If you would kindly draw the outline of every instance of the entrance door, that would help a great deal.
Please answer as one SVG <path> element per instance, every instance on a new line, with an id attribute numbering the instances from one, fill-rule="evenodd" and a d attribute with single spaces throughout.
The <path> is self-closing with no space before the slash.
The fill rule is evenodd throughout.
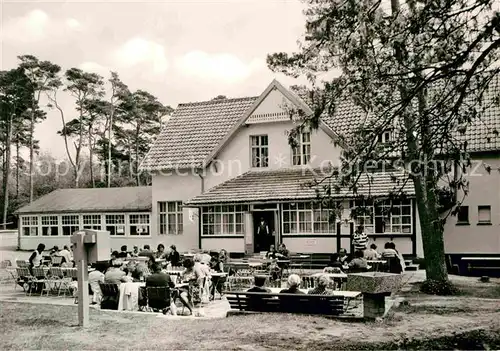
<path id="1" fill-rule="evenodd" d="M 274 215 L 274 211 L 257 211 L 253 213 L 254 229 L 254 234 L 255 252 L 265 251 L 269 250 L 270 245 L 274 245 L 275 241 L 273 234 L 275 230 Z"/>

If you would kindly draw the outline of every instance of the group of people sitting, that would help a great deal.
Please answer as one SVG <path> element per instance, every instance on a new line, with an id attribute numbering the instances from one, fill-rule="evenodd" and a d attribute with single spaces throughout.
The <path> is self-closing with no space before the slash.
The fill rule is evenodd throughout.
<path id="1" fill-rule="evenodd" d="M 321 295 L 333 295 L 333 289 L 330 288 L 331 282 L 330 278 L 326 274 L 319 276 L 316 287 L 308 290 L 306 294 Z M 291 274 L 288 278 L 287 283 L 288 287 L 286 289 L 282 289 L 279 293 L 288 294 L 302 294 L 306 293 L 300 289 L 301 283 L 301 279 L 299 275 L 295 274 Z M 272 293 L 270 289 L 265 287 L 265 283 L 267 278 L 268 277 L 259 275 L 254 277 L 254 286 L 247 290 L 247 292 Z"/>
<path id="2" fill-rule="evenodd" d="M 223 272 L 223 265 L 227 260 L 227 251 L 214 252 L 194 255 L 194 258 L 185 258 L 182 262 L 174 244 L 170 248 L 170 252 L 166 253 L 164 246 L 160 244 L 156 252 L 152 252 L 147 244 L 143 250 L 137 253 L 137 257 L 150 257 L 147 261 L 126 260 L 132 257 L 127 251 L 126 246 L 122 246 L 121 252 L 113 252 L 110 261 L 94 265 L 94 270 L 89 273 L 89 286 L 94 293 L 92 303 L 99 303 L 102 295 L 99 283 L 118 284 L 130 282 L 145 282 L 146 287 L 168 287 L 171 292 L 170 312 L 176 314 L 175 302 L 179 299 L 191 314 L 195 306 L 214 297 L 216 288 L 221 295 L 221 284 L 210 284 L 213 272 Z M 172 281 L 169 270 L 165 269 L 168 264 L 173 269 L 177 267 L 183 270 L 177 282 Z"/>
<path id="3" fill-rule="evenodd" d="M 52 257 L 61 257 L 61 263 L 57 265 L 63 267 L 74 267 L 73 246 L 64 245 L 63 249 L 61 251 L 58 246 L 55 246 L 50 250 L 48 255 L 43 255 L 46 247 L 44 243 L 38 244 L 37 249 L 33 251 L 29 258 L 29 266 L 31 271 L 33 267 L 40 267 L 45 259 L 46 260 L 51 261 Z"/>
<path id="4" fill-rule="evenodd" d="M 360 272 L 367 271 L 370 267 L 368 261 L 379 260 L 386 261 L 385 270 L 391 273 L 399 274 L 404 272 L 405 268 L 405 264 L 403 256 L 396 249 L 395 243 L 391 241 L 384 244 L 384 249 L 380 254 L 377 250 L 377 245 L 373 243 L 369 248 L 363 248 L 358 246 L 357 249 L 352 256 L 347 254 L 347 250 L 343 248 L 340 249 L 338 253 L 332 255 L 331 261 L 324 271 L 328 273 L 337 271 Z"/>

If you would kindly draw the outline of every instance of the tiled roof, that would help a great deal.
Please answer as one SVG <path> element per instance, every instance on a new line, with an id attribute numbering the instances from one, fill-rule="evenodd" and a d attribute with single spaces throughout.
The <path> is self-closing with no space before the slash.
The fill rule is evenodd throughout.
<path id="1" fill-rule="evenodd" d="M 468 152 L 495 151 L 500 150 L 500 137 L 498 134 L 500 131 L 500 105 L 494 102 L 495 99 L 500 99 L 500 75 L 497 74 L 490 82 L 484 93 L 482 105 L 486 108 L 483 114 L 478 118 L 474 119 L 471 125 L 467 126 L 466 134 L 462 135 L 456 132 L 455 137 L 460 140 L 467 140 L 468 144 Z M 345 98 L 336 105 L 332 113 L 323 113 L 321 119 L 337 134 L 349 137 L 360 128 L 367 125 L 374 125 L 373 117 L 365 113 L 359 106 L 355 104 L 349 99 Z M 303 100 L 310 102 L 309 98 L 301 93 Z M 464 102 L 467 103 L 467 97 Z M 492 132 L 496 130 L 497 133 Z"/>
<path id="2" fill-rule="evenodd" d="M 245 97 L 247 98 L 226 99 L 192 103 L 180 104 L 175 111 L 146 156 L 141 165 L 141 169 L 151 171 L 178 168 L 200 167 L 205 159 L 215 148 L 243 115 L 254 103 L 257 97 Z"/>
<path id="3" fill-rule="evenodd" d="M 186 205 L 198 205 L 218 203 L 230 203 L 270 201 L 301 200 L 313 199 L 317 198 L 316 189 L 320 190 L 320 194 L 324 194 L 324 183 L 317 185 L 314 181 L 323 179 L 330 173 L 318 170 L 298 169 L 282 169 L 270 171 L 250 171 L 214 187 L 203 194 L 199 195 L 188 201 Z M 400 172 L 377 173 L 365 174 L 359 179 L 357 193 L 367 196 L 387 196 L 391 190 L 401 190 L 408 195 L 414 195 L 413 183 L 409 180 L 405 185 L 402 179 L 408 179 Z M 346 189 L 342 189 L 339 194 L 332 191 L 332 197 L 343 198 L 352 198 L 354 194 Z"/>
<path id="4" fill-rule="evenodd" d="M 468 145 L 467 148 L 469 152 L 480 151 L 500 151 L 500 137 L 498 133 L 500 133 L 500 106 L 494 99 L 500 99 L 500 74 L 497 74 L 490 82 L 487 89 L 484 91 L 483 103 L 486 108 L 483 115 L 478 118 L 474 119 L 472 124 L 468 126 L 464 135 L 458 135 L 458 138 L 462 140 L 467 140 Z M 496 134 L 492 131 L 496 130 Z"/>
<path id="5" fill-rule="evenodd" d="M 142 187 L 99 188 L 60 189 L 52 192 L 17 210 L 16 213 L 21 214 L 32 213 L 89 212 L 111 212 L 126 211 L 150 211 L 152 207 L 152 187 L 146 186 Z"/>

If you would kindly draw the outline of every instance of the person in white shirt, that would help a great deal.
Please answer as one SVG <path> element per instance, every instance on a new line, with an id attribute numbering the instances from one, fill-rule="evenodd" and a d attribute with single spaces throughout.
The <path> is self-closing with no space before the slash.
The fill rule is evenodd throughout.
<path id="1" fill-rule="evenodd" d="M 88 281 L 93 293 L 92 302 L 92 304 L 99 304 L 101 300 L 102 297 L 102 293 L 99 284 L 99 282 L 104 283 L 104 274 L 103 272 L 106 268 L 101 265 L 95 265 L 95 270 L 91 272 L 89 272 L 88 277 Z"/>
<path id="2" fill-rule="evenodd" d="M 364 251 L 364 258 L 367 260 L 377 260 L 379 257 L 379 255 L 377 251 L 377 245 L 373 244 L 371 244 L 369 249 L 365 250 Z"/>
<path id="3" fill-rule="evenodd" d="M 72 259 L 73 261 L 72 256 L 67 245 L 66 244 L 63 248 L 63 250 L 59 251 L 59 253 L 58 255 L 64 258 L 65 262 L 67 265 L 71 265 Z"/>
<path id="4" fill-rule="evenodd" d="M 43 256 L 42 254 L 45 249 L 45 245 L 41 243 L 41 244 L 38 245 L 37 248 L 32 254 L 29 259 L 30 267 L 31 268 L 35 267 L 39 267 L 41 264 Z"/>

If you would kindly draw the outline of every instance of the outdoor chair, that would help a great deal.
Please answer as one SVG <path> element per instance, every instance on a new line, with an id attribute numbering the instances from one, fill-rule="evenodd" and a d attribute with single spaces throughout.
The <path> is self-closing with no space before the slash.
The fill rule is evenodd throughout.
<path id="1" fill-rule="evenodd" d="M 29 268 L 29 263 L 25 260 L 16 260 L 16 263 L 17 267 L 22 268 Z"/>
<path id="2" fill-rule="evenodd" d="M 32 272 L 33 270 L 33 276 L 34 278 L 32 282 L 34 284 L 35 288 L 35 289 L 33 289 L 33 285 L 30 291 L 30 296 L 34 290 L 37 292 L 40 290 L 40 296 L 42 296 L 44 292 L 48 292 L 47 293 L 48 296 L 49 289 L 49 285 L 47 275 L 48 271 L 41 267 L 33 267 Z"/>
<path id="3" fill-rule="evenodd" d="M 51 265 L 54 266 L 58 267 L 61 266 L 63 259 L 63 257 L 61 256 L 52 256 L 51 259 Z"/>
<path id="4" fill-rule="evenodd" d="M 108 309 L 117 310 L 119 302 L 119 286 L 116 284 L 105 283 L 99 282 L 99 285 L 101 289 L 102 294 L 101 305 L 101 309 Z"/>
<path id="5" fill-rule="evenodd" d="M 17 280 L 18 284 L 22 284 L 23 289 L 26 294 L 30 293 L 32 282 L 35 278 L 32 275 L 30 271 L 27 267 L 17 267 L 16 270 L 18 278 Z"/>
<path id="6" fill-rule="evenodd" d="M 147 304 L 148 308 L 152 310 L 153 312 L 160 311 L 165 315 L 170 310 L 171 296 L 171 290 L 167 287 L 147 287 L 145 290 L 147 300 Z"/>

